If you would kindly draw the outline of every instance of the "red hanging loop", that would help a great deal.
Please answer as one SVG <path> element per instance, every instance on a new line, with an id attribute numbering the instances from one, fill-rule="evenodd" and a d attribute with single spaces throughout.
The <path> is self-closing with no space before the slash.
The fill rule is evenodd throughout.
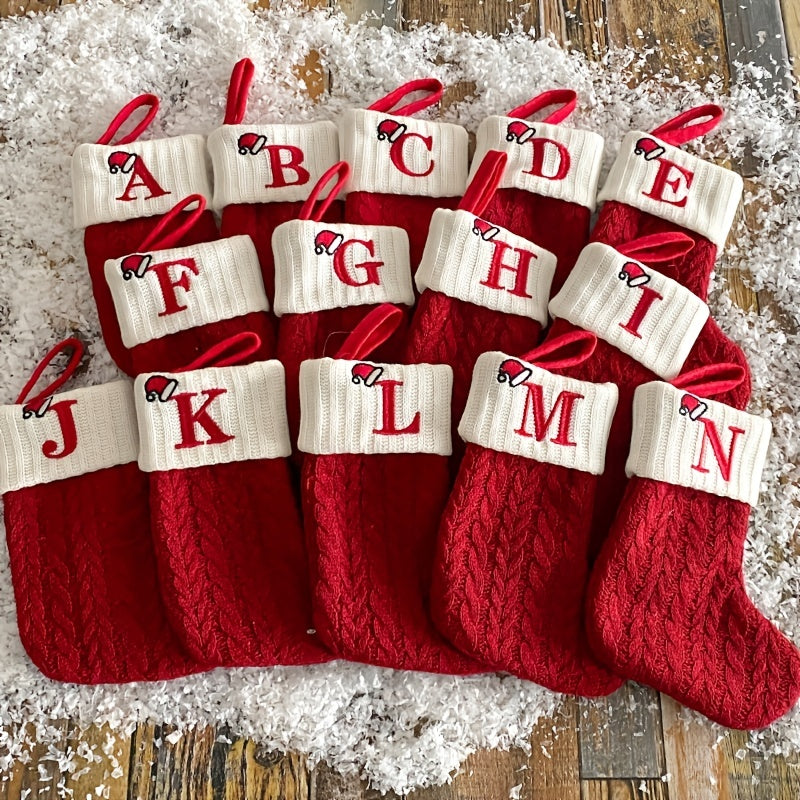
<path id="1" fill-rule="evenodd" d="M 724 110 L 716 104 L 706 104 L 688 110 L 667 121 L 652 131 L 652 134 L 668 144 L 677 147 L 714 129 L 720 122 L 724 114 Z M 699 122 L 694 120 L 704 120 Z"/>
<path id="2" fill-rule="evenodd" d="M 651 264 L 672 261 L 685 255 L 694 248 L 694 240 L 689 236 L 679 232 L 664 232 L 636 238 L 617 247 L 618 252 L 626 256 Z"/>
<path id="3" fill-rule="evenodd" d="M 159 109 L 159 98 L 152 94 L 142 94 L 129 102 L 119 111 L 101 137 L 97 140 L 96 144 L 107 145 L 111 144 L 114 136 L 135 111 L 143 107 L 148 107 L 147 111 L 131 132 L 112 144 L 121 145 L 135 141 L 153 121 Z"/>
<path id="4" fill-rule="evenodd" d="M 45 399 L 54 393 L 70 379 L 79 365 L 84 353 L 83 343 L 75 337 L 69 337 L 52 347 L 37 366 L 16 400 L 16 404 L 24 404 L 31 407 L 36 407 Z M 69 361 L 60 374 L 39 393 L 31 399 L 27 399 L 28 395 L 38 381 L 45 369 L 50 365 L 54 358 L 67 350 L 71 350 Z"/>
<path id="5" fill-rule="evenodd" d="M 670 382 L 674 387 L 702 397 L 711 397 L 734 389 L 743 383 L 746 377 L 745 370 L 741 365 L 733 363 L 723 363 L 719 364 L 702 366 L 678 376 Z"/>
<path id="6" fill-rule="evenodd" d="M 558 124 L 570 116 L 577 106 L 577 94 L 574 90 L 564 89 L 562 90 L 549 90 L 541 93 L 525 103 L 509 111 L 507 117 L 526 119 L 545 108 L 552 106 L 560 106 L 541 121 L 546 124 Z"/>
<path id="7" fill-rule="evenodd" d="M 390 113 L 396 116 L 410 116 L 439 102 L 443 94 L 444 86 L 440 81 L 434 78 L 428 78 L 409 81 L 368 106 L 368 110 Z M 416 92 L 426 92 L 427 96 L 395 108 L 395 105 L 409 95 Z"/>
<path id="8" fill-rule="evenodd" d="M 139 252 L 145 252 L 151 250 L 164 250 L 175 246 L 192 227 L 198 222 L 206 207 L 206 199 L 200 194 L 191 194 L 180 201 L 162 216 L 140 245 Z M 185 218 L 171 230 L 167 230 L 185 213 Z M 187 206 L 197 203 L 196 207 L 186 212 Z"/>
<path id="9" fill-rule="evenodd" d="M 504 174 L 509 154 L 500 151 L 492 150 L 486 153 L 466 191 L 458 205 L 457 209 L 471 212 L 477 216 L 481 215 L 494 196 Z"/>
<path id="10" fill-rule="evenodd" d="M 398 308 L 390 304 L 382 304 L 368 313 L 352 331 L 337 352 L 334 358 L 346 360 L 359 360 L 367 358 L 372 352 L 389 339 L 399 326 L 403 317 L 403 312 Z"/>
<path id="11" fill-rule="evenodd" d="M 351 173 L 350 165 L 345 161 L 340 161 L 328 169 L 320 178 L 301 207 L 298 218 L 302 220 L 312 220 L 317 222 L 321 221 L 328 209 L 348 180 Z M 333 182 L 332 186 L 326 197 L 316 206 L 319 196 L 327 184 Z"/>
<path id="12" fill-rule="evenodd" d="M 191 362 L 174 372 L 184 372 L 209 367 L 225 367 L 239 364 L 254 354 L 260 349 L 262 341 L 259 335 L 253 332 L 240 332 L 220 341 L 201 354 Z"/>
<path id="13" fill-rule="evenodd" d="M 228 90 L 224 124 L 239 124 L 243 121 L 246 111 L 250 88 L 254 75 L 254 64 L 249 58 L 244 58 L 235 64 L 232 71 Z"/>
<path id="14" fill-rule="evenodd" d="M 522 357 L 526 361 L 548 370 L 565 368 L 582 363 L 592 355 L 596 347 L 597 337 L 593 333 L 579 329 L 575 329 L 552 339 L 545 341 Z"/>

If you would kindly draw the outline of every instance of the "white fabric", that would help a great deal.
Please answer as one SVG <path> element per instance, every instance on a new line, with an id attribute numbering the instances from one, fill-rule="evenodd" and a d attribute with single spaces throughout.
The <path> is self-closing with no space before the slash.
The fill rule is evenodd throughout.
<path id="1" fill-rule="evenodd" d="M 475 226 L 485 222 L 473 214 L 462 210 L 453 211 L 439 208 L 434 212 L 420 265 L 415 275 L 415 282 L 420 292 L 428 288 L 468 302 L 504 313 L 534 318 L 544 325 L 548 318 L 548 302 L 550 287 L 556 267 L 556 256 L 525 239 L 497 226 L 492 226 L 492 238 L 488 240 L 482 237 Z M 527 279 L 517 292 L 515 268 L 525 263 L 523 253 L 534 254 L 527 263 Z M 501 268 L 496 275 L 490 275 L 495 254 L 509 268 Z"/>
<path id="2" fill-rule="evenodd" d="M 550 312 L 554 318 L 562 318 L 595 334 L 635 359 L 659 376 L 668 380 L 678 375 L 709 316 L 708 305 L 682 285 L 640 262 L 625 256 L 610 246 L 593 242 L 584 248 L 562 288 L 550 302 Z M 630 324 L 638 306 L 650 302 L 644 295 L 644 289 L 655 291 L 662 299 L 653 299 L 638 325 L 634 322 Z M 628 285 L 625 264 L 637 267 L 645 273 L 647 280 L 640 285 Z"/>
<path id="3" fill-rule="evenodd" d="M 135 379 L 134 392 L 141 443 L 138 466 L 147 472 L 187 468 L 239 461 L 287 457 L 291 452 L 285 404 L 285 375 L 283 365 L 275 359 L 242 366 L 214 367 L 179 373 L 153 373 L 140 375 Z M 209 431 L 199 422 L 188 422 L 195 439 L 185 442 L 182 435 L 178 396 L 183 394 L 194 395 L 184 401 L 196 413 L 212 397 L 205 410 L 218 429 Z M 158 397 L 148 400 L 149 380 L 153 375 L 177 382 L 172 394 L 164 400 Z M 218 432 L 229 438 L 224 442 Z M 224 392 L 213 396 L 219 388 Z"/>
<path id="4" fill-rule="evenodd" d="M 184 330 L 258 311 L 268 311 L 269 306 L 264 287 L 256 250 L 249 236 L 235 236 L 208 243 L 138 254 L 152 257 L 152 261 L 143 275 L 125 278 L 122 266 L 125 257 L 105 262 L 105 276 L 112 295 L 123 341 L 127 348 Z M 154 265 L 172 263 L 167 269 L 170 283 L 182 283 L 167 290 L 173 298 L 167 306 Z M 164 313 L 176 305 L 182 309 Z"/>
<path id="5" fill-rule="evenodd" d="M 483 353 L 476 362 L 467 403 L 457 431 L 465 441 L 487 448 L 594 474 L 603 473 L 610 426 L 617 405 L 618 389 L 613 383 L 597 384 L 557 375 L 501 352 Z M 536 386 L 541 387 L 543 419 L 535 415 Z M 507 362 L 512 362 L 512 370 L 505 369 Z"/>
<path id="6" fill-rule="evenodd" d="M 24 415 L 25 405 L 0 406 L 0 493 L 69 478 L 136 461 L 138 449 L 138 437 L 131 382 L 124 380 L 52 395 L 49 407 L 38 414 Z M 70 438 L 73 422 L 76 439 L 74 450 L 65 453 L 65 445 Z M 65 406 L 65 401 L 74 401 L 73 405 Z M 60 422 L 62 414 L 64 419 L 64 431 Z M 45 456 L 45 450 L 51 453 L 51 457 Z"/>
<path id="7" fill-rule="evenodd" d="M 594 210 L 604 145 L 603 137 L 594 132 L 558 125 L 526 121 L 504 116 L 490 116 L 481 123 L 476 134 L 476 147 L 470 174 L 471 180 L 487 152 L 493 149 L 508 153 L 508 161 L 500 184 L 500 188 L 516 188 L 536 194 L 572 202 Z M 508 126 L 520 123 L 533 132 L 523 134 L 523 141 L 518 141 Z"/>
<path id="8" fill-rule="evenodd" d="M 724 245 L 742 194 L 743 184 L 742 178 L 734 172 L 706 161 L 665 143 L 648 133 L 633 131 L 626 135 L 606 181 L 598 196 L 598 201 L 616 200 L 701 234 L 720 248 Z M 635 151 L 641 139 L 653 140 L 665 153 L 649 160 Z M 664 171 L 666 185 L 657 190 L 655 184 L 660 169 Z M 648 196 L 654 193 L 658 199 Z"/>
<path id="9" fill-rule="evenodd" d="M 771 433 L 770 421 L 711 400 L 696 397 L 669 384 L 656 381 L 638 387 L 634 395 L 632 440 L 625 473 L 695 489 L 755 505 L 758 499 L 761 479 Z M 721 446 L 722 462 L 717 459 L 703 419 L 713 423 Z M 688 398 L 691 405 L 680 413 Z M 698 400 L 701 405 L 690 415 L 689 410 L 697 407 Z M 734 436 L 733 428 L 742 431 Z"/>
<path id="10" fill-rule="evenodd" d="M 345 190 L 406 195 L 437 197 L 460 196 L 466 189 L 468 166 L 468 135 L 464 128 L 454 124 L 421 120 L 411 117 L 398 117 L 386 113 L 361 109 L 349 109 L 344 112 L 338 121 L 340 157 L 351 165 L 353 172 Z M 379 140 L 378 126 L 386 120 L 405 127 L 405 133 L 394 142 L 387 139 Z M 403 161 L 412 175 L 406 174 L 394 166 L 390 155 L 393 147 L 396 154 L 402 154 Z M 429 138 L 426 143 L 419 136 Z"/>
<path id="11" fill-rule="evenodd" d="M 302 362 L 300 370 L 300 390 L 301 418 L 298 446 L 302 452 L 317 454 L 351 453 L 374 454 L 397 453 L 432 453 L 443 455 L 451 455 L 450 409 L 452 386 L 452 371 L 449 366 L 424 364 L 413 365 L 383 364 L 324 358 Z M 385 390 L 394 392 L 395 414 L 392 420 L 383 402 Z M 367 382 L 355 382 L 353 368 L 372 370 Z M 378 433 L 379 430 L 401 430 L 413 425 L 417 418 L 419 431 L 394 434 Z M 402 386 L 388 387 L 382 385 L 385 381 L 400 381 Z"/>
<path id="12" fill-rule="evenodd" d="M 274 308 L 276 315 L 306 313 L 328 309 L 367 304 L 392 303 L 412 305 L 414 301 L 407 233 L 401 228 L 386 226 L 372 226 L 293 220 L 280 225 L 275 229 L 272 240 L 275 268 L 275 293 Z M 324 250 L 315 238 L 319 235 L 335 239 L 333 253 Z"/>
<path id="13" fill-rule="evenodd" d="M 223 125 L 208 136 L 208 148 L 213 165 L 214 183 L 214 208 L 219 210 L 230 204 L 249 203 L 266 203 L 284 201 L 304 201 L 322 175 L 338 161 L 338 134 L 335 124 L 328 120 L 310 123 L 293 124 Z M 252 133 L 258 140 L 256 151 L 241 153 L 239 138 Z M 273 159 L 284 166 L 277 180 L 273 170 L 269 147 L 282 146 L 274 151 Z M 290 148 L 298 148 L 303 154 L 299 159 Z"/>
<path id="14" fill-rule="evenodd" d="M 138 141 L 123 145 L 80 144 L 75 150 L 72 159 L 72 178 L 75 226 L 80 228 L 99 223 L 118 221 L 164 214 L 188 195 L 200 194 L 210 203 L 212 198 L 211 179 L 204 137 L 199 135 L 185 135 L 160 140 Z M 129 154 L 137 157 L 165 194 L 152 194 L 147 186 L 137 185 L 129 191 L 130 200 L 121 200 L 131 182 L 140 183 L 136 170 L 111 172 L 108 160 L 113 153 Z"/>

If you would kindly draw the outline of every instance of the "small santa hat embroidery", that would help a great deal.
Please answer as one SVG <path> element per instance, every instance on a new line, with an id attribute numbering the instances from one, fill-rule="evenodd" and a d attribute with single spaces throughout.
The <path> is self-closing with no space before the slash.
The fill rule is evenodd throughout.
<path id="1" fill-rule="evenodd" d="M 160 375 L 151 375 L 145 382 L 144 386 L 146 401 L 153 402 L 157 401 L 164 402 L 168 401 L 178 386 L 178 380 Z"/>
<path id="2" fill-rule="evenodd" d="M 500 365 L 498 369 L 497 380 L 500 383 L 507 383 L 512 387 L 518 386 L 532 376 L 532 370 L 520 362 L 514 359 L 506 359 Z"/>
<path id="3" fill-rule="evenodd" d="M 325 253 L 332 256 L 336 250 L 343 243 L 343 236 L 336 232 L 329 230 L 323 230 L 316 235 L 314 242 L 314 250 L 317 255 L 321 255 Z"/>
<path id="4" fill-rule="evenodd" d="M 244 155 L 256 155 L 264 148 L 268 138 L 264 135 L 249 132 L 243 134 L 238 138 L 237 145 L 239 154 Z"/>
<path id="5" fill-rule="evenodd" d="M 645 271 L 639 263 L 630 261 L 625 263 L 620 269 L 618 279 L 626 281 L 627 285 L 631 287 L 636 287 L 647 284 L 650 280 L 650 276 Z"/>
<path id="6" fill-rule="evenodd" d="M 123 173 L 130 173 L 133 168 L 137 155 L 123 151 L 116 151 L 109 155 L 108 160 L 109 169 L 112 174 Z"/>
<path id="7" fill-rule="evenodd" d="M 665 148 L 652 138 L 644 137 L 638 140 L 634 149 L 634 154 L 644 156 L 645 160 L 649 161 L 661 157 L 665 152 Z"/>
<path id="8" fill-rule="evenodd" d="M 121 272 L 124 280 L 129 280 L 133 277 L 142 278 L 152 261 L 152 256 L 148 254 L 131 254 L 122 259 L 120 263 Z"/>
<path id="9" fill-rule="evenodd" d="M 353 366 L 351 371 L 353 384 L 363 384 L 371 388 L 383 373 L 383 368 L 372 364 L 362 362 Z"/>
<path id="10" fill-rule="evenodd" d="M 52 396 L 48 396 L 41 399 L 24 405 L 22 415 L 24 419 L 28 419 L 34 416 L 40 418 L 44 416 L 51 404 L 52 400 Z"/>
<path id="11" fill-rule="evenodd" d="M 685 394 L 681 397 L 680 404 L 679 413 L 684 416 L 688 416 L 691 420 L 695 421 L 704 415 L 708 409 L 708 405 L 698 398 L 690 394 Z"/>
<path id="12" fill-rule="evenodd" d="M 472 231 L 486 241 L 492 240 L 501 231 L 498 227 L 486 221 L 476 217 L 474 220 Z"/>
<path id="13" fill-rule="evenodd" d="M 378 140 L 383 141 L 387 140 L 392 143 L 396 142 L 407 130 L 407 125 L 391 119 L 385 119 L 378 124 L 377 131 L 377 136 Z"/>
<path id="14" fill-rule="evenodd" d="M 506 135 L 506 140 L 510 142 L 516 141 L 519 144 L 523 144 L 535 135 L 535 128 L 520 120 L 516 120 L 508 124 Z"/>

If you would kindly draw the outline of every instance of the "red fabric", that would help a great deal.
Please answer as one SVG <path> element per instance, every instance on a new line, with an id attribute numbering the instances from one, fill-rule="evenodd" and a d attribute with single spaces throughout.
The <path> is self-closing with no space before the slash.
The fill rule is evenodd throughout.
<path id="1" fill-rule="evenodd" d="M 306 555 L 301 524 L 290 483 L 286 460 L 268 459 L 150 473 L 152 523 L 162 592 L 171 624 L 190 653 L 200 660 L 226 666 L 254 666 L 310 664 L 326 661 L 330 658 L 312 631 Z"/>
<path id="2" fill-rule="evenodd" d="M 434 620 L 446 637 L 461 650 L 486 663 L 560 692 L 590 696 L 608 695 L 624 682 L 592 657 L 583 627 L 583 605 L 588 573 L 588 551 L 591 510 L 598 478 L 593 475 L 469 444 L 441 524 L 435 562 L 431 601 Z"/>
<path id="3" fill-rule="evenodd" d="M 111 356 L 120 369 L 130 375 L 134 375 L 130 351 L 123 345 L 112 296 L 106 281 L 104 270 L 105 261 L 137 252 L 142 243 L 161 218 L 160 215 L 117 222 L 95 224 L 86 228 L 84 238 L 85 253 L 104 341 Z M 218 239 L 217 227 L 212 212 L 206 210 L 175 246 L 179 247 Z"/>
<path id="4" fill-rule="evenodd" d="M 351 660 L 396 668 L 458 674 L 486 671 L 483 666 L 454 650 L 434 629 L 428 613 L 428 599 L 437 528 L 448 494 L 448 459 L 436 454 L 304 455 L 302 494 L 312 580 L 312 600 L 315 626 L 321 638 L 338 655 Z"/>
<path id="5" fill-rule="evenodd" d="M 149 529 L 148 480 L 134 462 L 75 477 L 13 491 L 4 495 L 5 522 L 21 640 L 32 661 L 47 676 L 56 680 L 88 684 L 164 680 L 209 668 L 189 658 L 168 623 L 157 582 L 155 557 Z"/>
<path id="6" fill-rule="evenodd" d="M 800 697 L 800 652 L 752 605 L 743 586 L 742 565 L 743 546 L 748 527 L 749 507 L 742 502 L 652 480 L 633 477 L 629 484 L 611 532 L 595 565 L 588 590 L 587 625 L 591 643 L 597 655 L 622 675 L 657 688 L 724 726 L 746 729 L 762 728 L 788 711 Z"/>

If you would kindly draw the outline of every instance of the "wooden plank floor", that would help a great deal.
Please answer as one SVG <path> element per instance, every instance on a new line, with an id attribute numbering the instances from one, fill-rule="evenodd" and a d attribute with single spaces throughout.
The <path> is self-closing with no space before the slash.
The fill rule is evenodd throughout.
<path id="1" fill-rule="evenodd" d="M 513 795 L 526 800 L 795 800 L 800 799 L 800 758 L 758 758 L 745 749 L 746 734 L 733 733 L 717 742 L 717 733 L 704 724 L 678 725 L 678 704 L 648 689 L 630 684 L 610 698 L 594 702 L 574 700 L 567 702 L 557 718 L 542 720 L 532 735 L 530 756 L 521 750 L 478 752 L 468 759 L 450 786 L 413 792 L 407 800 L 503 800 Z M 537 3 L 502 0 L 339 0 L 340 7 L 354 20 L 369 12 L 373 24 L 400 27 L 408 20 L 430 21 L 498 34 L 507 29 L 509 17 L 554 34 L 560 42 L 597 59 L 611 46 L 652 47 L 645 70 L 653 74 L 664 63 L 683 78 L 707 78 L 713 69 L 727 84 L 735 75 L 736 61 L 772 66 L 800 53 L 800 1 L 790 0 L 680 0 L 541 0 Z M 61 775 L 43 746 L 33 751 L 30 762 L 17 764 L 8 782 L 0 783 L 0 798 L 71 796 L 121 798 L 270 798 L 290 800 L 367 800 L 378 796 L 357 779 L 343 778 L 323 764 L 310 771 L 301 755 L 271 752 L 222 728 L 199 729 L 176 739 L 166 727 L 142 723 L 130 738 L 116 738 L 99 726 L 83 732 L 64 720 L 61 746 L 86 744 L 98 756 L 78 778 Z M 734 272 L 725 276 L 737 304 L 756 311 L 769 306 L 769 297 L 752 293 Z M 57 0 L 0 0 L 0 16 L 45 10 L 61 4 Z M 314 95 L 326 90 L 319 63 L 312 55 L 298 70 Z M 470 87 L 451 87 L 447 100 L 452 103 L 468 92 Z M 743 175 L 752 174 L 750 164 L 742 164 Z"/>

